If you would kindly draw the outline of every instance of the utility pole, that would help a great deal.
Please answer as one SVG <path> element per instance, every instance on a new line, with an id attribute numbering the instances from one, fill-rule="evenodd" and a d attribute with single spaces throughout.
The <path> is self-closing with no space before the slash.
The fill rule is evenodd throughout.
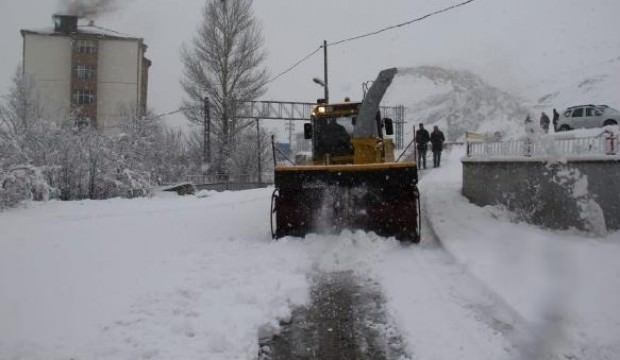
<path id="1" fill-rule="evenodd" d="M 256 118 L 256 125 L 257 139 L 257 143 L 258 171 L 258 182 L 260 187 L 262 184 L 262 175 L 261 156 L 261 151 L 262 153 L 260 137 L 261 139 L 260 133 L 259 120 L 260 119 Z"/>
<path id="2" fill-rule="evenodd" d="M 203 163 L 211 164 L 210 138 L 210 106 L 209 102 L 208 97 L 204 97 L 203 102 Z"/>
<path id="3" fill-rule="evenodd" d="M 295 129 L 295 125 L 292 120 L 289 119 L 288 123 L 285 125 L 285 129 L 288 131 L 288 135 L 289 149 L 290 153 L 289 155 L 293 153 L 293 133 Z"/>
<path id="4" fill-rule="evenodd" d="M 324 55 L 324 95 L 325 101 L 328 105 L 329 103 L 329 99 L 328 80 L 328 61 L 327 46 L 327 42 L 325 39 L 323 43 Z"/>

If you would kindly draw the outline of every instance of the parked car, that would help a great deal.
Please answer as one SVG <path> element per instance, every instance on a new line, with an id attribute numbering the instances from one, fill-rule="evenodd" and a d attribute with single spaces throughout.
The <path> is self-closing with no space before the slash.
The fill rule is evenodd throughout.
<path id="1" fill-rule="evenodd" d="M 620 112 L 617 110 L 606 105 L 580 105 L 567 108 L 564 112 L 560 114 L 557 125 L 558 131 L 563 131 L 580 128 L 594 128 L 603 126 L 620 124 Z"/>

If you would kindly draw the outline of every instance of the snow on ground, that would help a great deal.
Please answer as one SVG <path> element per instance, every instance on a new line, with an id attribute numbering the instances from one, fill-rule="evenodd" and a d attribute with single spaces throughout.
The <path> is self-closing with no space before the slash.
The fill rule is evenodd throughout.
<path id="1" fill-rule="evenodd" d="M 461 195 L 462 173 L 459 159 L 464 153 L 461 149 L 449 155 L 451 164 L 428 173 L 421 185 L 421 193 L 425 195 L 423 201 L 433 227 L 447 250 L 472 273 L 499 295 L 552 343 L 547 345 L 572 353 L 579 359 L 614 359 L 620 351 L 620 317 L 617 308 L 620 303 L 620 232 L 612 233 L 603 238 L 592 237 L 577 231 L 551 231 L 512 220 L 513 216 L 497 207 L 479 207 L 471 204 Z"/>
<path id="2" fill-rule="evenodd" d="M 159 195 L 151 199 L 34 203 L 0 214 L 0 359 L 253 359 L 257 353 L 258 331 L 277 329 L 279 319 L 287 319 L 293 306 L 307 303 L 311 277 L 319 271 L 351 270 L 380 282 L 385 294 L 389 322 L 401 331 L 409 353 L 421 359 L 517 359 L 519 341 L 530 341 L 524 345 L 534 350 L 548 348 L 567 358 L 613 359 L 620 350 L 620 316 L 616 308 L 620 301 L 620 233 L 594 239 L 574 231 L 553 232 L 513 221 L 509 213 L 493 207 L 481 208 L 470 204 L 461 195 L 460 149 L 447 154 L 444 167 L 425 171 L 420 186 L 426 213 L 445 249 L 424 243 L 419 246 L 403 246 L 396 241 L 357 231 L 328 236 L 311 235 L 302 240 L 291 237 L 272 242 L 269 232 L 270 189 L 203 194 L 196 196 Z M 430 240 L 434 232 L 426 227 L 424 235 Z"/>
<path id="3" fill-rule="evenodd" d="M 298 242 L 271 242 L 267 233 L 268 195 L 265 190 L 215 194 L 206 198 L 176 196 L 150 199 L 95 201 L 64 203 L 31 204 L 26 208 L 0 214 L 0 359 L 67 359 L 71 358 L 128 359 L 148 358 L 181 359 L 203 358 L 216 359 L 250 358 L 248 354 L 255 354 L 256 330 L 258 326 L 288 315 L 290 305 L 306 302 L 306 275 L 309 266 Z"/>

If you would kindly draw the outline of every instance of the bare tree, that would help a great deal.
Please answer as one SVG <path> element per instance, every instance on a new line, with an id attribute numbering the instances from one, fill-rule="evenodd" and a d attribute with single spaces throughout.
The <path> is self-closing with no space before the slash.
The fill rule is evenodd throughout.
<path id="1" fill-rule="evenodd" d="M 262 175 L 258 172 L 265 173 L 272 169 L 272 163 L 270 153 L 270 135 L 262 128 L 258 135 L 254 128 L 249 128 L 244 130 L 236 152 L 230 157 L 233 165 L 233 173 L 237 179 L 241 180 L 258 182 Z M 256 138 L 260 135 L 260 140 Z"/>
<path id="2" fill-rule="evenodd" d="M 215 151 L 214 170 L 221 173 L 230 173 L 228 166 L 231 154 L 235 147 L 235 141 L 245 127 L 252 125 L 248 121 L 235 119 L 236 101 L 254 100 L 264 93 L 268 77 L 267 71 L 262 65 L 266 55 L 262 49 L 264 42 L 260 25 L 256 20 L 252 8 L 252 0 L 208 0 L 203 10 L 203 18 L 190 47 L 186 46 L 182 49 L 181 57 L 184 65 L 184 76 L 181 83 L 188 97 L 183 103 L 184 113 L 191 122 L 204 125 L 203 99 L 208 98 L 211 103 L 211 115 L 210 134 L 213 140 L 210 148 Z"/>
<path id="3" fill-rule="evenodd" d="M 41 142 L 45 139 L 41 135 L 46 134 L 46 129 L 42 129 L 47 123 L 40 119 L 41 111 L 38 99 L 34 90 L 34 83 L 23 74 L 21 67 L 18 67 L 13 78 L 13 85 L 8 94 L 4 98 L 4 103 L 0 105 L 0 141 L 5 146 L 9 146 L 14 150 L 10 153 L 4 155 L 13 157 L 14 161 L 23 162 L 36 161 L 36 157 L 45 151 L 42 147 Z"/>
<path id="4" fill-rule="evenodd" d="M 38 104 L 38 100 L 35 94 L 33 82 L 23 73 L 21 66 L 18 66 L 13 77 L 13 85 L 9 93 L 5 98 L 7 103 L 3 108 L 1 121 L 5 124 L 7 132 L 15 136 L 29 132 L 40 117 L 40 108 Z"/>

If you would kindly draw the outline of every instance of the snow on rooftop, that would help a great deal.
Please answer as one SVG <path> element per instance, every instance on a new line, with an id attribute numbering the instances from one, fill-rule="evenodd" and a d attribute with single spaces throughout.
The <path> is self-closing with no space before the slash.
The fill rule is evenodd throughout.
<path id="1" fill-rule="evenodd" d="M 139 37 L 128 34 L 123 33 L 92 24 L 86 25 L 78 25 L 78 31 L 85 33 L 101 35 L 115 37 L 135 38 L 139 38 Z"/>
<path id="2" fill-rule="evenodd" d="M 141 37 L 128 34 L 109 29 L 96 25 L 92 23 L 88 23 L 90 24 L 78 25 L 78 34 L 82 34 L 95 35 L 105 37 L 142 40 Z M 37 34 L 44 35 L 59 35 L 63 36 L 68 35 L 55 30 L 53 26 L 37 29 L 25 29 L 21 31 L 24 32 Z"/>

